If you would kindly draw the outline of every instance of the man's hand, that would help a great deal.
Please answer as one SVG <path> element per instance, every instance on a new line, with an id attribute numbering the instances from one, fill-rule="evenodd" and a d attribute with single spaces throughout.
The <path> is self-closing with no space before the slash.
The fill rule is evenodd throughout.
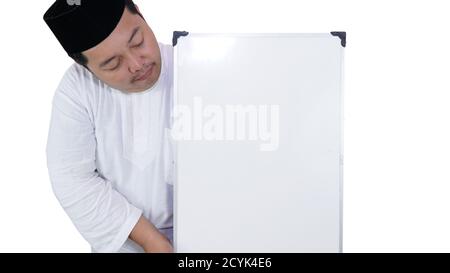
<path id="1" fill-rule="evenodd" d="M 144 217 L 141 214 L 141 216 L 137 223 L 131 232 L 129 237 L 143 248 L 145 252 L 150 253 L 173 253 L 173 248 L 168 239 L 152 224 Z"/>

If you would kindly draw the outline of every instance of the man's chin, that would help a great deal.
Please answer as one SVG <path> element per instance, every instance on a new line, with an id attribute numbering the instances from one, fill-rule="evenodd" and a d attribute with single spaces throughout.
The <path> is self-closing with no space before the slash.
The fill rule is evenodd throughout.
<path id="1" fill-rule="evenodd" d="M 126 89 L 125 92 L 134 93 L 142 92 L 146 91 L 150 89 L 154 86 L 154 83 L 150 83 L 152 84 L 148 84 L 141 86 L 134 86 Z"/>

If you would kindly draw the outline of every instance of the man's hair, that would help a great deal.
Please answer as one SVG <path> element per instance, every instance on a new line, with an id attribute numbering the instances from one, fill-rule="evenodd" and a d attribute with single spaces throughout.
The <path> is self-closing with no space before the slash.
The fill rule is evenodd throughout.
<path id="1" fill-rule="evenodd" d="M 77 63 L 83 66 L 89 70 L 89 69 L 87 66 L 88 60 L 86 56 L 81 52 L 77 53 L 69 53 L 68 55 Z M 138 11 L 133 1 L 131 0 L 125 0 L 125 7 L 133 14 L 137 14 L 143 18 L 142 14 Z"/>

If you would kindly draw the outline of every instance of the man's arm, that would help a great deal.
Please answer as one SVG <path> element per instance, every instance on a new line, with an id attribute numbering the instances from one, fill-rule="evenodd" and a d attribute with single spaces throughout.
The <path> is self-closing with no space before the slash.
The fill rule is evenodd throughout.
<path id="1" fill-rule="evenodd" d="M 170 253 L 174 251 L 168 239 L 151 223 L 147 219 L 141 215 L 137 223 L 130 234 L 129 238 L 133 240 L 143 248 L 145 252 L 150 253 Z"/>
<path id="2" fill-rule="evenodd" d="M 76 83 L 84 82 L 77 74 L 70 70 L 66 73 L 57 90 L 54 97 L 47 147 L 47 162 L 49 174 L 53 190 L 59 202 L 82 236 L 86 239 L 96 252 L 115 252 L 119 250 L 128 237 L 142 214 L 142 210 L 134 206 L 119 192 L 112 187 L 112 183 L 99 175 L 96 164 L 96 140 L 94 130 L 94 126 L 89 118 L 88 109 L 82 95 L 88 87 Z"/>

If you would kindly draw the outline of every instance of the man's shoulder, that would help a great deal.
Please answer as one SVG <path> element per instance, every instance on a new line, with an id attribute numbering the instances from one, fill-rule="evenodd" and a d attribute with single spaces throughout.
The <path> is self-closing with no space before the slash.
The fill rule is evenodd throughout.
<path id="1" fill-rule="evenodd" d="M 171 53 L 173 50 L 173 46 L 171 44 L 167 44 L 162 42 L 158 42 L 159 46 L 161 51 L 163 51 L 162 53 L 171 55 Z"/>
<path id="2" fill-rule="evenodd" d="M 93 77 L 91 75 L 92 73 L 84 67 L 74 62 L 67 68 L 63 76 L 62 80 L 64 81 L 68 81 L 74 83 L 80 83 L 81 81 L 88 80 Z"/>
<path id="3" fill-rule="evenodd" d="M 162 47 L 170 49 L 174 47 L 170 44 L 165 43 L 160 41 L 158 41 L 158 45 L 159 44 L 161 48 L 162 45 Z"/>
<path id="4" fill-rule="evenodd" d="M 58 87 L 56 91 L 57 92 L 71 93 L 73 95 L 81 95 L 80 92 L 87 93 L 92 89 L 104 88 L 102 82 L 97 78 L 87 69 L 83 66 L 79 64 L 74 62 L 67 68 L 61 79 Z"/>
<path id="5" fill-rule="evenodd" d="M 158 41 L 161 52 L 162 64 L 162 74 L 161 76 L 165 77 L 170 83 L 171 79 L 170 81 L 172 75 L 173 65 L 173 46 L 170 44 L 166 44 L 159 42 Z"/>

